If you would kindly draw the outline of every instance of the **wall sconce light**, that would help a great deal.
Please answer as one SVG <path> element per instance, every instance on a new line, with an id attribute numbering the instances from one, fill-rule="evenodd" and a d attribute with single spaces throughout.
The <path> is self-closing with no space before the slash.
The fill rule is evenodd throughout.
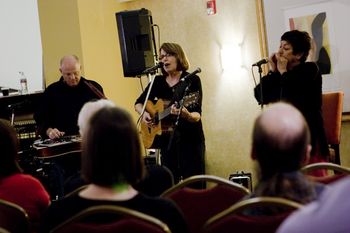
<path id="1" fill-rule="evenodd" d="M 232 71 L 237 70 L 242 67 L 242 58 L 241 45 L 239 44 L 235 44 L 231 43 L 233 44 L 227 44 L 223 45 L 220 52 L 222 68 L 224 72 L 228 71 Z"/>

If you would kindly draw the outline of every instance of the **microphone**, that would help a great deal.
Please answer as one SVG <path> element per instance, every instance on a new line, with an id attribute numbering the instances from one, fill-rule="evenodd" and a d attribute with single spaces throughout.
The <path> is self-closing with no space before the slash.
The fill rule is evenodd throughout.
<path id="1" fill-rule="evenodd" d="M 196 70 L 191 73 L 190 73 L 179 80 L 184 81 L 196 74 L 201 72 L 201 69 L 198 67 Z"/>
<path id="2" fill-rule="evenodd" d="M 264 58 L 259 61 L 251 65 L 254 66 L 261 66 L 263 64 L 269 63 L 267 62 L 269 61 L 268 58 Z"/>
<path id="3" fill-rule="evenodd" d="M 141 73 L 144 74 L 152 73 L 154 72 L 159 68 L 163 67 L 163 62 L 159 62 L 159 63 L 152 67 L 146 69 Z"/>

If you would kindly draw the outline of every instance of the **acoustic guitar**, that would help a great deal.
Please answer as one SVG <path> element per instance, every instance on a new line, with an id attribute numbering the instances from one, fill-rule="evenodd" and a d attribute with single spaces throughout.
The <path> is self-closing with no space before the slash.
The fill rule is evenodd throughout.
<path id="1" fill-rule="evenodd" d="M 155 105 L 151 100 L 147 101 L 145 110 L 149 113 L 152 118 L 153 126 L 149 127 L 145 122 L 141 122 L 141 133 L 144 146 L 146 149 L 155 148 L 159 148 L 158 144 L 154 143 L 156 138 L 161 136 L 172 131 L 174 127 L 174 122 L 169 117 L 171 109 L 171 105 L 165 108 L 165 103 L 162 99 L 158 99 Z M 198 103 L 199 96 L 199 92 L 194 92 L 189 94 L 183 98 L 183 106 L 188 107 Z"/>

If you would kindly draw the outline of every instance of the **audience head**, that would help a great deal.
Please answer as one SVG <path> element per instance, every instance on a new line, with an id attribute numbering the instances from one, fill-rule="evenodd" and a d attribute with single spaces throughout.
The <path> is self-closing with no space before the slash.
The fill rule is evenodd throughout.
<path id="1" fill-rule="evenodd" d="M 296 55 L 300 54 L 301 55 L 300 62 L 305 62 L 308 56 L 310 48 L 311 48 L 311 38 L 307 32 L 303 31 L 296 30 L 292 30 L 284 33 L 281 37 L 281 41 L 285 41 L 287 42 L 292 46 L 293 50 L 293 54 Z"/>
<path id="2" fill-rule="evenodd" d="M 130 114 L 121 108 L 114 106 L 104 106 L 95 112 L 87 122 L 86 127 L 82 136 L 82 177 L 89 183 L 105 187 L 113 187 L 119 184 L 129 184 L 134 185 L 142 179 L 144 174 L 144 165 L 142 157 L 140 141 L 138 132 Z"/>
<path id="3" fill-rule="evenodd" d="M 81 67 L 79 59 L 76 55 L 65 55 L 60 61 L 60 67 L 59 69 L 62 75 L 64 81 L 68 86 L 73 87 L 78 85 L 80 81 L 81 77 Z"/>
<path id="4" fill-rule="evenodd" d="M 98 100 L 92 101 L 85 103 L 80 111 L 78 118 L 78 123 L 80 135 L 82 136 L 86 130 L 88 123 L 92 115 L 102 108 L 105 107 L 110 106 L 108 107 L 113 107 L 116 105 L 110 100 L 104 99 L 100 99 Z"/>
<path id="5" fill-rule="evenodd" d="M 21 172 L 21 170 L 19 166 L 17 161 L 18 151 L 19 145 L 16 132 L 14 128 L 11 126 L 9 122 L 3 119 L 0 119 L 0 146 L 1 150 L 0 165 L 0 178 L 9 176 L 10 175 Z"/>
<path id="6" fill-rule="evenodd" d="M 163 50 L 165 53 L 176 58 L 177 64 L 177 70 L 180 71 L 185 71 L 189 69 L 189 63 L 184 51 L 180 45 L 176 43 L 163 43 L 160 48 L 159 51 Z M 163 74 L 166 74 L 165 70 L 163 68 L 162 70 Z M 163 58 L 158 59 L 161 61 L 162 59 Z"/>
<path id="7" fill-rule="evenodd" d="M 306 122 L 299 110 L 287 103 L 280 102 L 278 103 L 272 104 L 265 109 L 255 121 L 253 132 L 252 147 L 252 157 L 258 161 L 262 179 L 266 179 L 270 178 L 276 174 L 295 171 L 299 169 L 307 160 L 311 149 L 310 140 L 310 133 Z"/>

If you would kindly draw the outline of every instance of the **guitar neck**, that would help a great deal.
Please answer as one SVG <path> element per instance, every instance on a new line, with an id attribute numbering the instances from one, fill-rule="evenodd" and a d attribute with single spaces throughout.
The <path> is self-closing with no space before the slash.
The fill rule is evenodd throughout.
<path id="1" fill-rule="evenodd" d="M 163 119 L 169 115 L 170 115 L 171 110 L 171 106 L 167 108 L 162 112 L 159 112 L 158 119 L 158 120 L 162 120 Z"/>

